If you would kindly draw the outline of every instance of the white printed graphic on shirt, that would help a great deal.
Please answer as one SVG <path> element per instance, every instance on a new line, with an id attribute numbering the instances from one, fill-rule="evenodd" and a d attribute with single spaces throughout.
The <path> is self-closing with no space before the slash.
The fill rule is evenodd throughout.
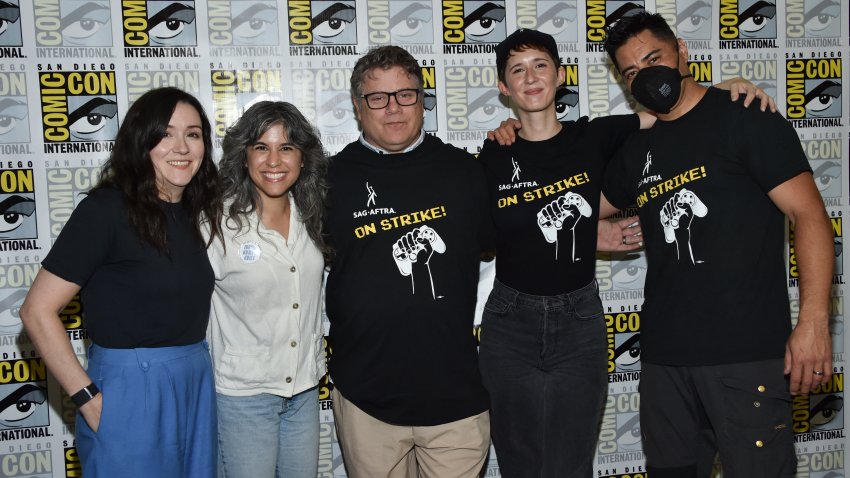
<path id="1" fill-rule="evenodd" d="M 366 189 L 368 194 L 366 206 L 368 208 L 371 204 L 371 206 L 375 206 L 375 202 L 377 195 L 373 187 L 370 186 L 368 182 L 366 182 Z"/>
<path id="2" fill-rule="evenodd" d="M 592 208 L 586 200 L 580 195 L 569 191 L 543 207 L 537 214 L 537 221 L 546 241 L 555 244 L 555 259 L 558 260 L 558 235 L 560 230 L 569 230 L 572 235 L 572 251 L 571 258 L 574 263 L 582 258 L 575 258 L 575 228 L 581 217 L 590 217 L 592 213 Z"/>
<path id="3" fill-rule="evenodd" d="M 430 285 L 432 295 L 434 299 L 438 298 L 435 289 L 433 277 L 431 273 L 430 262 L 435 252 L 442 255 L 446 250 L 446 245 L 437 232 L 429 226 L 421 226 L 403 235 L 393 246 L 393 256 L 400 273 L 411 278 L 412 293 L 416 295 L 416 279 L 415 274 L 426 274 Z"/>
<path id="4" fill-rule="evenodd" d="M 518 164 L 513 157 L 511 159 L 513 167 L 513 172 L 511 180 L 511 182 L 520 181 L 519 174 L 521 170 Z"/>
<path id="5" fill-rule="evenodd" d="M 667 243 L 675 243 L 677 250 L 677 259 L 681 259 L 680 248 L 686 244 L 692 264 L 703 263 L 704 261 L 695 259 L 691 244 L 691 234 L 690 227 L 694 217 L 705 217 L 708 211 L 704 203 L 690 190 L 683 188 L 674 193 L 672 197 L 665 203 L 660 212 L 660 221 L 664 231 L 664 238 Z"/>

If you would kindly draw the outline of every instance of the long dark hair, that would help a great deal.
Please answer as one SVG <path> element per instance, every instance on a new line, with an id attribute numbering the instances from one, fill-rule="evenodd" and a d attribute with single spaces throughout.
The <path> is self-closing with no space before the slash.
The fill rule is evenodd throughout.
<path id="1" fill-rule="evenodd" d="M 169 122 L 178 103 L 185 103 L 193 107 L 199 114 L 203 131 L 204 155 L 199 170 L 183 191 L 181 202 L 188 210 L 194 226 L 194 237 L 200 245 L 209 246 L 215 237 L 221 237 L 219 225 L 222 214 L 221 196 L 217 170 L 212 157 L 211 125 L 199 101 L 192 95 L 172 86 L 148 91 L 136 100 L 128 111 L 118 132 L 112 153 L 102 168 L 100 180 L 93 190 L 109 187 L 117 189 L 121 192 L 131 226 L 142 239 L 161 252 L 167 252 L 166 216 L 161 204 L 155 173 L 149 153 L 162 139 L 166 132 Z M 205 219 L 209 221 L 210 232 L 208 241 L 204 242 L 201 225 Z"/>
<path id="2" fill-rule="evenodd" d="M 260 202 L 259 194 L 245 167 L 248 148 L 255 144 L 263 134 L 275 125 L 281 125 L 289 142 L 300 151 L 303 164 L 298 178 L 291 190 L 297 209 L 310 237 L 321 252 L 328 258 L 330 251 L 322 235 L 322 223 L 325 211 L 325 202 L 327 190 L 326 175 L 329 162 L 316 130 L 293 104 L 280 101 L 261 101 L 251 106 L 227 131 L 222 143 L 223 154 L 219 164 L 221 178 L 228 207 L 228 228 L 231 222 L 236 226 L 231 228 L 239 232 L 246 225 L 245 216 L 256 210 Z"/>

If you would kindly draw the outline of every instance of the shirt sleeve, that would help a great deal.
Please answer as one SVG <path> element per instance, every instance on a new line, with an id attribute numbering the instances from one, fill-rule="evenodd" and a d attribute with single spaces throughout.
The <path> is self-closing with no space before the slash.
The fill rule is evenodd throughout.
<path id="1" fill-rule="evenodd" d="M 634 204 L 635 193 L 634 188 L 629 185 L 629 179 L 625 166 L 628 155 L 629 146 L 627 141 L 614 155 L 605 170 L 602 191 L 608 201 L 615 207 L 621 210 L 625 209 Z"/>
<path id="2" fill-rule="evenodd" d="M 627 115 L 615 115 L 596 118 L 590 122 L 591 127 L 590 130 L 594 136 L 595 144 L 600 145 L 606 163 L 613 157 L 625 142 L 629 136 L 640 128 L 640 121 L 637 114 L 631 114 Z"/>
<path id="3" fill-rule="evenodd" d="M 745 108 L 741 112 L 737 129 L 738 151 L 740 159 L 764 192 L 768 192 L 777 186 L 803 172 L 812 171 L 796 132 L 781 114 L 764 112 L 756 108 Z"/>
<path id="4" fill-rule="evenodd" d="M 42 264 L 45 269 L 63 279 L 74 283 L 83 287 L 94 273 L 107 259 L 114 234 L 114 221 L 127 219 L 116 213 L 122 211 L 120 194 L 105 191 L 95 193 L 84 198 L 71 215 Z"/>

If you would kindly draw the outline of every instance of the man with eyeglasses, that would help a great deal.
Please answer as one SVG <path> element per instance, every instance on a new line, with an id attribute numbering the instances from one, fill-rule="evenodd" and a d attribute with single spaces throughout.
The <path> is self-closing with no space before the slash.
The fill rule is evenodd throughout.
<path id="1" fill-rule="evenodd" d="M 356 62 L 351 79 L 352 102 L 363 134 L 333 158 L 328 175 L 329 190 L 326 230 L 334 250 L 326 291 L 326 310 L 331 323 L 329 342 L 333 354 L 328 367 L 335 387 L 332 393 L 335 421 L 348 477 L 477 477 L 483 468 L 490 444 L 488 402 L 478 369 L 476 343 L 472 333 L 481 250 L 492 250 L 493 238 L 483 174 L 471 155 L 423 132 L 424 105 L 422 68 L 407 51 L 393 45 L 371 50 Z"/>

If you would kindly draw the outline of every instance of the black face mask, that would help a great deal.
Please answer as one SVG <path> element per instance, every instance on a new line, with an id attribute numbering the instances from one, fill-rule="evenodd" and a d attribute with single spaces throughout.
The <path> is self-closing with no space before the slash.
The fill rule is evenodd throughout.
<path id="1" fill-rule="evenodd" d="M 635 99 L 645 107 L 655 112 L 665 114 L 669 112 L 679 99 L 681 92 L 681 80 L 692 75 L 681 75 L 677 69 L 660 65 L 641 69 L 635 76 L 632 82 L 631 92 Z"/>

